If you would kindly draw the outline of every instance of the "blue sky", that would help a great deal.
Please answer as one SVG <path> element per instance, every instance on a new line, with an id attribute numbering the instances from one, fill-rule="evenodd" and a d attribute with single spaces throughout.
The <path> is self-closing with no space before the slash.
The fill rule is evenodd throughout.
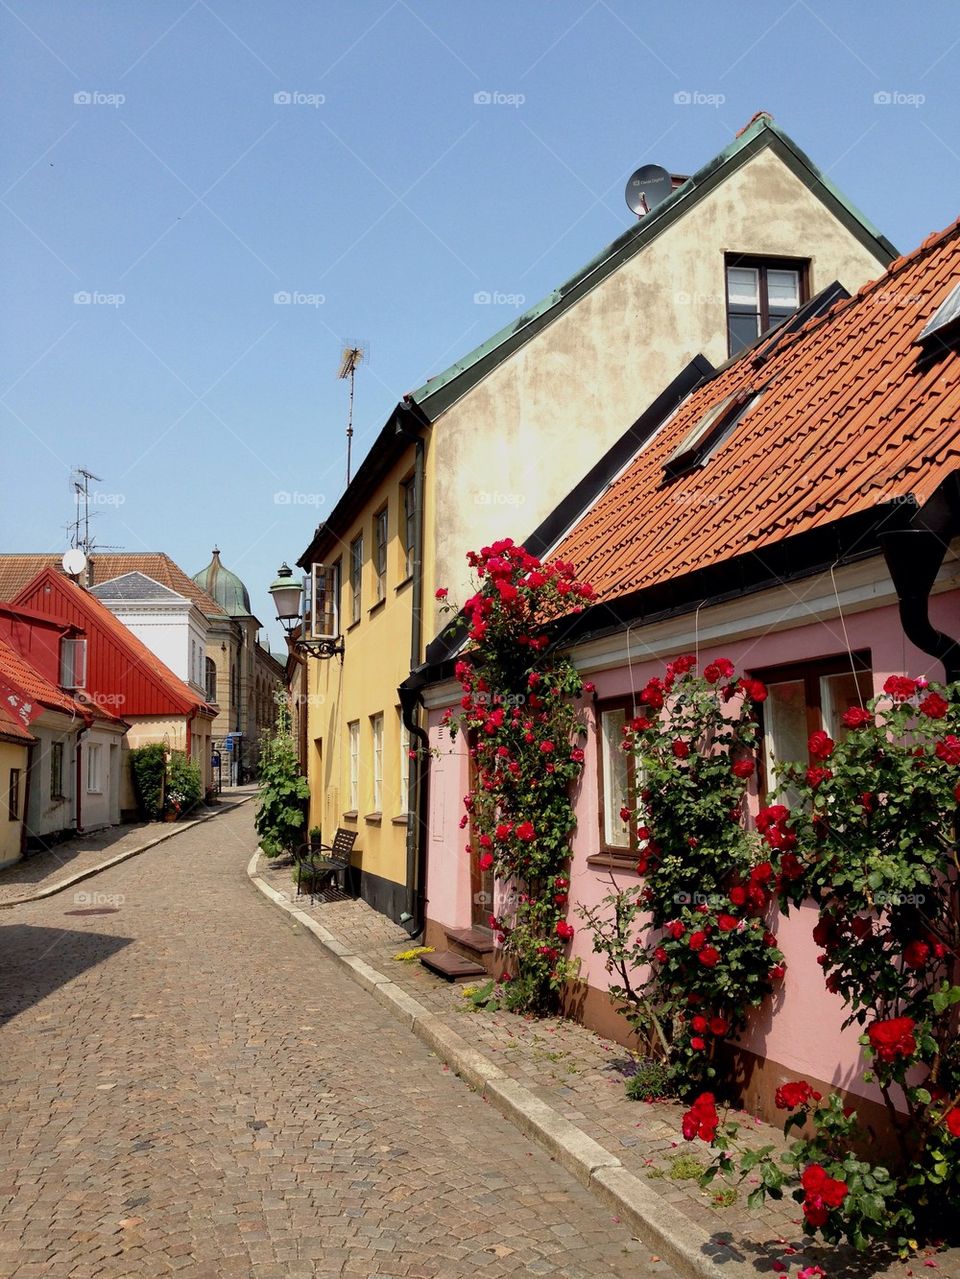
<path id="1" fill-rule="evenodd" d="M 168 552 L 190 573 L 206 564 L 213 543 L 249 586 L 258 617 L 273 622 L 266 589 L 281 558 L 296 559 L 344 487 L 346 388 L 335 376 L 344 338 L 369 343 L 370 363 L 358 373 L 355 458 L 358 463 L 397 400 L 561 282 L 630 224 L 622 189 L 633 167 L 649 161 L 690 173 L 723 148 L 756 110 L 764 108 L 903 252 L 957 217 L 960 11 L 954 0 L 831 5 L 822 0 L 747 5 L 721 0 L 666 5 L 624 0 L 350 0 L 157 0 L 133 6 L 125 0 L 0 0 L 4 58 L 2 408 L 4 490 L 0 550 L 63 550 L 73 509 L 70 470 L 80 464 L 101 476 L 95 531 L 101 545 Z M 500 305 L 474 301 L 483 292 L 508 296 Z"/>

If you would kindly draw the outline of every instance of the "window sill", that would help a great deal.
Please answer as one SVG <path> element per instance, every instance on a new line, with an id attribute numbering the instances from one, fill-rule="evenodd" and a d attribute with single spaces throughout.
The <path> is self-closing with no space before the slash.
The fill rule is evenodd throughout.
<path id="1" fill-rule="evenodd" d="M 362 618 L 357 618 L 350 623 L 347 627 L 345 633 L 348 634 L 360 625 Z"/>
<path id="2" fill-rule="evenodd" d="M 401 814 L 391 818 L 391 823 L 394 825 L 407 827 L 408 823 L 408 814 Z"/>
<path id="3" fill-rule="evenodd" d="M 384 608 L 386 601 L 386 595 L 368 609 L 368 617 L 372 616 Z"/>
<path id="4" fill-rule="evenodd" d="M 359 814 L 355 809 L 342 813 L 342 820 L 346 821 L 357 822 Z"/>
<path id="5" fill-rule="evenodd" d="M 595 870 L 610 870 L 637 875 L 636 868 L 639 854 L 633 855 L 620 852 L 601 852 L 590 855 L 586 859 L 588 867 Z"/>
<path id="6" fill-rule="evenodd" d="M 411 585 L 413 581 L 413 574 L 411 573 L 404 577 L 395 587 L 395 593 L 398 593 Z"/>
<path id="7" fill-rule="evenodd" d="M 382 821 L 382 813 L 378 812 L 371 812 L 373 813 L 366 814 L 364 818 L 365 823 L 372 825 L 380 825 Z"/>

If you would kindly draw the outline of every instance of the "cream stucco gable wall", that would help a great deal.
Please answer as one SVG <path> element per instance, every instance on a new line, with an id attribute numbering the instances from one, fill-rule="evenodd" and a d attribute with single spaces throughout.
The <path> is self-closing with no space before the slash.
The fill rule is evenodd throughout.
<path id="1" fill-rule="evenodd" d="M 882 272 L 885 262 L 865 247 L 770 148 L 753 155 L 631 258 L 486 376 L 434 422 L 434 463 L 436 474 L 436 580 L 462 599 L 467 586 L 464 553 L 505 535 L 521 539 L 532 532 L 687 363 L 700 352 L 716 366 L 727 360 L 726 329 L 725 253 L 808 259 L 810 296 L 837 279 L 851 292 Z"/>

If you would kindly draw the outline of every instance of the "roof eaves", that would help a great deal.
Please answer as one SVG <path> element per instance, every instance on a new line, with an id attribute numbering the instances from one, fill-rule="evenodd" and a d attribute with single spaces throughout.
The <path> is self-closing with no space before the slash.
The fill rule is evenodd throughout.
<path id="1" fill-rule="evenodd" d="M 591 291 L 705 197 L 715 186 L 766 147 L 770 147 L 796 176 L 812 189 L 842 223 L 885 264 L 898 255 L 892 243 L 834 186 L 770 117 L 762 114 L 728 146 L 672 192 L 665 201 L 622 234 L 566 282 L 468 354 L 409 394 L 432 422 L 502 362 L 587 293 Z"/>

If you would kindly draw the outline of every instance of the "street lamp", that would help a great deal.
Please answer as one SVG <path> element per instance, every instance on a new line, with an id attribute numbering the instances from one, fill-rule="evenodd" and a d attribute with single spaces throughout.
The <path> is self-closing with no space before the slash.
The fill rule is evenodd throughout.
<path id="1" fill-rule="evenodd" d="M 319 658 L 328 658 L 344 654 L 343 640 L 325 636 L 317 639 L 293 638 L 293 632 L 301 623 L 301 587 L 293 578 L 293 572 L 284 561 L 279 569 L 275 580 L 268 589 L 274 601 L 278 620 L 284 626 L 289 647 L 295 652 Z"/>

